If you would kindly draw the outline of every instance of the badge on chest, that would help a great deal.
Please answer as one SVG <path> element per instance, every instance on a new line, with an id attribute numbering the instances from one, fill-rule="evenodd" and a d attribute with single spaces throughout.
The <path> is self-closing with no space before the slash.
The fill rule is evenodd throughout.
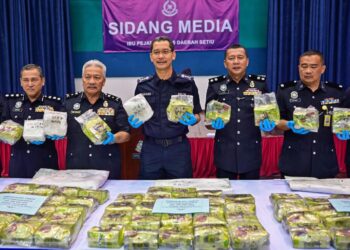
<path id="1" fill-rule="evenodd" d="M 101 116 L 114 116 L 115 114 L 115 109 L 110 107 L 103 107 L 105 108 L 100 108 L 97 110 L 97 114 Z"/>
<path id="2" fill-rule="evenodd" d="M 35 108 L 35 112 L 44 112 L 46 110 L 54 111 L 54 108 L 52 106 L 46 105 L 40 105 Z"/>
<path id="3" fill-rule="evenodd" d="M 250 88 L 249 88 L 243 92 L 243 95 L 246 96 L 251 96 L 260 95 L 261 93 L 261 91 L 259 89 L 252 87 Z"/>

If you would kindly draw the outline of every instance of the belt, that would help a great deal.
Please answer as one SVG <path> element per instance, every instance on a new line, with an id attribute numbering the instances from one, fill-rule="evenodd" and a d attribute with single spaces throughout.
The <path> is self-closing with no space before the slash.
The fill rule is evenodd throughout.
<path id="1" fill-rule="evenodd" d="M 185 140 L 186 136 L 184 135 L 182 136 L 181 136 L 170 138 L 163 138 L 165 139 L 151 137 L 147 136 L 145 139 L 148 141 L 151 141 L 156 144 L 160 145 L 164 147 L 167 147 L 174 144 L 179 143 Z"/>

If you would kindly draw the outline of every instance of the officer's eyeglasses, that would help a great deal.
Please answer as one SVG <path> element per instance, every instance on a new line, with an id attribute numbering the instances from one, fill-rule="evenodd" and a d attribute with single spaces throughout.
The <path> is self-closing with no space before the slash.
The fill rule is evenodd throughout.
<path id="1" fill-rule="evenodd" d="M 172 53 L 172 50 L 168 49 L 163 49 L 165 50 L 156 50 L 152 51 L 152 54 L 156 56 L 158 56 L 162 54 L 163 55 L 168 55 Z"/>
<path id="2" fill-rule="evenodd" d="M 40 82 L 40 79 L 42 78 L 34 77 L 32 78 L 21 78 L 21 81 L 26 84 L 31 83 L 35 84 Z"/>

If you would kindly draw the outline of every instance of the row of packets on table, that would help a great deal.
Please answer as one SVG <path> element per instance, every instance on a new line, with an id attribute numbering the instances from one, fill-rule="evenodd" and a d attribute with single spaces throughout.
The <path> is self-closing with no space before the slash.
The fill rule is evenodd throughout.
<path id="1" fill-rule="evenodd" d="M 13 145 L 23 136 L 24 140 L 28 142 L 39 141 L 45 141 L 46 136 L 52 136 L 54 135 L 62 137 L 66 136 L 67 128 L 67 113 L 57 111 L 45 110 L 44 113 L 43 119 L 25 120 L 23 126 L 11 120 L 6 120 L 0 124 L 0 140 L 8 144 Z"/>
<path id="2" fill-rule="evenodd" d="M 84 222 L 97 207 L 107 201 L 110 193 L 106 190 L 95 190 L 72 187 L 59 187 L 51 185 L 44 185 L 20 183 L 15 183 L 7 186 L 2 192 L 7 193 L 26 194 L 47 196 L 45 203 L 44 203 L 34 216 L 0 212 L 0 243 L 4 245 L 37 246 L 44 247 L 65 248 L 69 248 L 76 238 Z"/>
<path id="3" fill-rule="evenodd" d="M 283 227 L 290 235 L 294 248 L 328 248 L 332 245 L 337 249 L 349 249 L 350 245 L 350 214 L 343 212 L 337 212 L 330 203 L 329 199 L 350 198 L 350 195 L 332 195 L 328 197 L 317 198 L 309 197 L 301 197 L 300 195 L 292 193 L 272 193 L 270 198 L 274 212 L 274 216 L 277 221 L 282 223 Z"/>
<path id="4" fill-rule="evenodd" d="M 88 232 L 89 247 L 112 248 L 118 248 L 124 246 L 125 249 L 229 249 L 261 249 L 269 245 L 269 234 L 260 223 L 256 215 L 255 198 L 250 194 L 232 194 L 223 196 L 221 190 L 198 190 L 194 188 L 178 188 L 166 186 L 162 187 L 150 187 L 146 194 L 140 193 L 119 194 L 115 201 L 107 206 L 98 226 L 92 227 Z M 153 206 L 157 198 L 209 198 L 210 213 L 182 214 L 158 214 L 152 213 Z"/>

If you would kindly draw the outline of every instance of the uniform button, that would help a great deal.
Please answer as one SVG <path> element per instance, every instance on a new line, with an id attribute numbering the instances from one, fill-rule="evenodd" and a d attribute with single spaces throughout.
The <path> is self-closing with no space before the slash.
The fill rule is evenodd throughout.
<path id="1" fill-rule="evenodd" d="M 28 119 L 31 119 L 31 116 L 29 114 Z"/>
<path id="2" fill-rule="evenodd" d="M 239 90 L 241 88 L 238 87 L 235 89 Z"/>
<path id="3" fill-rule="evenodd" d="M 53 155 L 49 155 L 49 158 L 53 157 L 51 156 Z"/>
<path id="4" fill-rule="evenodd" d="M 291 146 L 288 146 L 288 149 L 291 149 Z"/>
<path id="5" fill-rule="evenodd" d="M 103 118 L 103 120 L 106 120 L 106 118 Z"/>
<path id="6" fill-rule="evenodd" d="M 224 101 L 227 99 L 223 98 L 223 102 Z"/>
<path id="7" fill-rule="evenodd" d="M 89 148 L 92 148 L 92 146 L 93 145 L 89 144 Z"/>
<path id="8" fill-rule="evenodd" d="M 17 118 L 19 116 L 15 115 L 14 118 Z"/>
<path id="9" fill-rule="evenodd" d="M 334 152 L 334 149 L 331 149 L 331 152 Z"/>
<path id="10" fill-rule="evenodd" d="M 73 153 L 70 153 L 70 156 L 73 156 Z"/>
<path id="11" fill-rule="evenodd" d="M 13 155 L 13 153 L 11 153 L 11 158 Z"/>
<path id="12" fill-rule="evenodd" d="M 240 123 L 240 119 L 238 119 L 237 122 Z"/>
<path id="13" fill-rule="evenodd" d="M 240 112 L 240 108 L 238 108 L 237 111 Z"/>
<path id="14" fill-rule="evenodd" d="M 237 131 L 237 134 L 240 134 L 240 131 Z"/>
<path id="15" fill-rule="evenodd" d="M 237 142 L 238 147 L 240 144 L 240 142 Z"/>
<path id="16" fill-rule="evenodd" d="M 260 141 L 256 141 L 256 144 L 260 143 L 258 142 Z"/>
<path id="17" fill-rule="evenodd" d="M 92 157 L 92 154 L 90 152 L 89 157 Z"/>
<path id="18" fill-rule="evenodd" d="M 314 145 L 316 142 L 316 140 L 313 140 Z"/>
<path id="19" fill-rule="evenodd" d="M 312 96 L 312 99 L 315 99 L 315 96 Z"/>
<path id="20" fill-rule="evenodd" d="M 26 154 L 30 154 L 30 150 L 25 151 L 28 153 Z"/>
<path id="21" fill-rule="evenodd" d="M 110 153 L 107 155 L 112 156 L 112 154 Z"/>
<path id="22" fill-rule="evenodd" d="M 316 155 L 316 153 L 317 152 L 313 151 L 313 155 Z"/>
<path id="23" fill-rule="evenodd" d="M 32 109 L 33 108 L 29 108 L 30 112 Z"/>

